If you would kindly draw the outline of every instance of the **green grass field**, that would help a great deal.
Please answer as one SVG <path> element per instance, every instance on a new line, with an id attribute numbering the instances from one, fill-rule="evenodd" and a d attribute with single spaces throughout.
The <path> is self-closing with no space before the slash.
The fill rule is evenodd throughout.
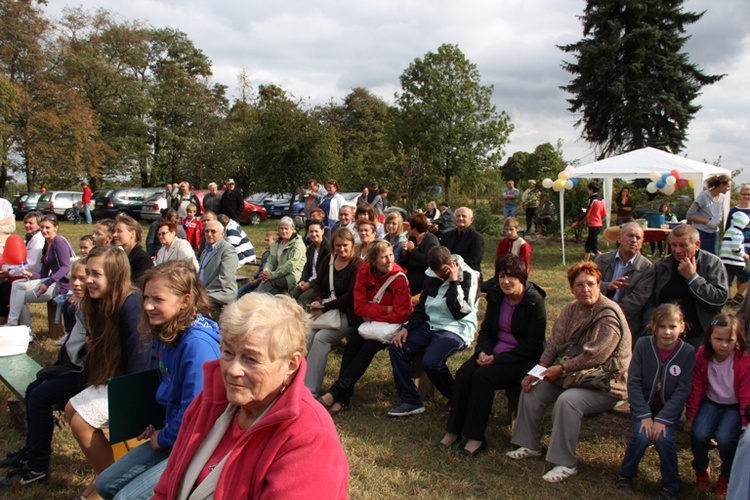
<path id="1" fill-rule="evenodd" d="M 427 413 L 404 419 L 389 419 L 385 413 L 398 402 L 387 352 L 380 352 L 359 384 L 350 409 L 335 419 L 351 467 L 350 492 L 351 498 L 510 498 L 514 499 L 541 498 L 579 499 L 619 497 L 614 481 L 631 429 L 630 420 L 609 414 L 584 419 L 578 450 L 580 474 L 562 484 L 555 485 L 544 482 L 540 477 L 550 467 L 539 458 L 518 462 L 506 458 L 504 454 L 510 449 L 510 429 L 504 392 L 496 393 L 495 406 L 488 430 L 489 453 L 468 461 L 459 460 L 456 452 L 440 452 L 434 446 L 444 434 L 445 419 L 439 412 L 445 401 L 440 395 L 426 402 Z M 50 483 L 24 488 L 16 487 L 0 492 L 0 498 L 30 499 L 47 498 L 70 498 L 76 496 L 92 478 L 91 470 L 67 427 L 55 432 Z M 531 279 L 547 291 L 548 331 L 564 303 L 572 299 L 565 277 L 566 266 L 561 265 L 561 241 L 532 236 L 527 239 L 533 246 Z M 31 346 L 28 353 L 42 364 L 53 362 L 58 349 L 47 335 L 46 310 L 44 304 L 31 304 L 34 330 L 42 339 L 42 347 Z M 640 474 L 636 481 L 636 498 L 653 497 L 659 490 L 659 461 L 655 451 L 650 449 L 642 462 Z M 679 431 L 678 442 L 684 498 L 712 498 L 695 490 L 688 436 Z M 4 407 L 0 412 L 0 454 L 17 450 L 23 443 L 23 437 L 12 429 L 8 412 Z M 260 255 L 265 231 L 275 228 L 276 222 L 271 221 L 258 226 L 246 226 L 245 229 Z M 87 226 L 62 222 L 60 232 L 77 248 L 78 238 L 88 230 Z M 333 382 L 338 372 L 343 346 L 331 352 L 324 388 Z M 487 239 L 483 266 L 484 276 L 491 276 L 497 239 Z M 568 266 L 582 257 L 582 243 L 567 241 L 566 245 Z M 471 355 L 471 348 L 451 358 L 449 365 L 454 372 Z M 3 386 L 1 396 L 3 403 L 11 394 Z M 718 454 L 712 456 L 715 471 L 718 464 Z M 316 477 L 310 481 L 325 481 L 326 477 Z M 23 234 L 23 227 L 18 223 L 18 233 Z"/>

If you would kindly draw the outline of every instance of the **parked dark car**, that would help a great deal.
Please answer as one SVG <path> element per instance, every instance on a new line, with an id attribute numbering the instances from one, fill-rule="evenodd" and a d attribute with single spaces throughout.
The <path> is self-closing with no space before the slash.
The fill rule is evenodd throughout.
<path id="1" fill-rule="evenodd" d="M 133 187 L 131 188 L 116 188 L 102 191 L 100 195 L 95 198 L 95 204 L 93 214 L 94 218 L 114 218 L 119 215 L 127 215 L 139 220 L 145 199 L 159 192 L 163 191 L 164 187 L 153 187 L 143 188 Z"/>
<path id="2" fill-rule="evenodd" d="M 41 193 L 22 193 L 17 198 L 12 201 L 12 205 L 15 216 L 17 220 L 22 220 L 28 212 L 36 210 L 38 201 L 41 196 Z"/>
<path id="3" fill-rule="evenodd" d="M 270 204 L 269 208 L 267 208 L 269 218 L 270 217 L 276 217 L 280 218 L 289 215 L 289 211 L 290 199 L 287 198 Z M 294 216 L 304 212 L 305 204 L 302 202 L 296 201 L 293 205 L 293 210 L 291 215 Z"/>
<path id="4" fill-rule="evenodd" d="M 251 195 L 246 198 L 248 202 L 263 206 L 268 212 L 271 206 L 271 205 L 279 201 L 291 199 L 291 195 L 287 193 L 285 194 L 276 194 L 265 192 L 259 192 Z"/>

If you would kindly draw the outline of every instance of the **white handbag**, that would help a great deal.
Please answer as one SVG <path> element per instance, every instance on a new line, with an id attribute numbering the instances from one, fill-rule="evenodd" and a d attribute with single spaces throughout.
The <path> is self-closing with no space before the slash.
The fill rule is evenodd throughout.
<path id="1" fill-rule="evenodd" d="M 403 325 L 399 323 L 389 323 L 377 321 L 365 321 L 358 327 L 358 331 L 361 337 L 368 340 L 375 340 L 387 344 L 391 343 L 393 338 Z M 383 284 L 373 299 L 372 303 L 380 303 L 384 294 L 388 287 L 397 277 L 402 276 L 406 279 L 406 274 L 399 272 L 389 277 Z"/>
<path id="2" fill-rule="evenodd" d="M 308 327 L 312 330 L 330 329 L 335 330 L 340 330 L 341 324 L 340 311 L 337 309 L 330 309 L 313 319 L 311 316 L 308 322 Z M 333 282 L 334 276 L 334 267 L 335 255 L 332 254 L 329 265 L 329 285 L 331 292 L 330 297 L 322 300 L 323 304 L 336 299 Z"/>
<path id="3" fill-rule="evenodd" d="M 29 327 L 24 325 L 17 326 L 8 326 L 0 328 L 0 357 L 17 355 L 26 353 L 28 348 L 31 331 Z"/>

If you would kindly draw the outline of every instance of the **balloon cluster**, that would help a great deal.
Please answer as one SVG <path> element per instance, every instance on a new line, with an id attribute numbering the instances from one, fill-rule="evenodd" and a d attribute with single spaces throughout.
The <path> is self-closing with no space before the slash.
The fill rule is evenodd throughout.
<path id="1" fill-rule="evenodd" d="M 543 187 L 548 189 L 552 188 L 554 191 L 559 192 L 565 189 L 569 190 L 578 184 L 578 179 L 571 177 L 574 175 L 575 171 L 573 166 L 569 165 L 562 171 L 558 174 L 558 178 L 554 181 L 549 178 L 545 178 L 542 182 Z"/>
<path id="2" fill-rule="evenodd" d="M 653 194 L 659 191 L 666 195 L 672 195 L 677 188 L 693 187 L 693 180 L 682 179 L 678 170 L 674 169 L 668 173 L 660 174 L 656 171 L 652 171 L 649 176 L 651 181 L 646 188 L 649 193 Z"/>

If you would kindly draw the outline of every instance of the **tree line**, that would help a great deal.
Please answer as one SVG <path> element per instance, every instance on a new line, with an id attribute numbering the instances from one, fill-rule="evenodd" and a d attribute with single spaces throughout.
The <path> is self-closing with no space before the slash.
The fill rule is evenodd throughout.
<path id="1" fill-rule="evenodd" d="M 233 176 L 244 189 L 292 193 L 310 179 L 337 178 L 346 190 L 356 190 L 374 180 L 414 200 L 435 185 L 447 190 L 475 193 L 491 180 L 496 183 L 504 148 L 513 129 L 509 116 L 491 103 L 493 87 L 482 85 L 480 73 L 456 45 L 445 44 L 412 62 L 400 77 L 402 88 L 391 105 L 364 88 L 355 88 L 342 99 L 313 106 L 271 83 L 254 88 L 248 71 L 238 74 L 236 98 L 229 100 L 226 86 L 212 82 L 211 60 L 183 32 L 170 28 L 154 28 L 141 21 L 122 21 L 106 10 L 67 9 L 58 22 L 43 17 L 42 5 L 26 0 L 0 0 L 0 190 L 15 172 L 22 174 L 30 191 L 43 185 L 62 189 L 86 180 L 95 188 L 112 183 L 149 186 L 186 179 L 196 186 Z"/>

